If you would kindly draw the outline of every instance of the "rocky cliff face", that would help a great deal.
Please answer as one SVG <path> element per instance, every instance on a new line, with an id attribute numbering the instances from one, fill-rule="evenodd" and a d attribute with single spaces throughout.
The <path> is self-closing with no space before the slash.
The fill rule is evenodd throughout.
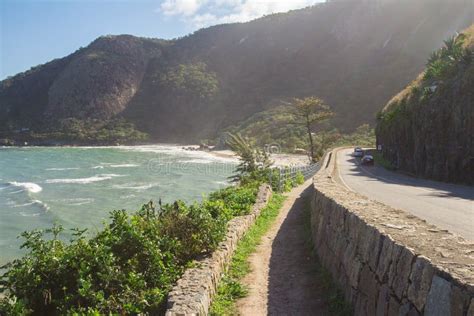
<path id="1" fill-rule="evenodd" d="M 160 44 L 130 36 L 110 36 L 97 39 L 68 64 L 57 77 L 48 90 L 48 104 L 45 112 L 47 116 L 59 118 L 66 117 L 73 117 L 81 119 L 92 117 L 102 119 L 107 119 L 123 111 L 139 88 L 149 60 L 160 55 Z"/>
<path id="2" fill-rule="evenodd" d="M 351 1 L 331 1 L 305 9 L 265 17 L 251 22 L 216 26 L 198 31 L 193 34 L 174 41 L 165 41 L 124 36 L 101 37 L 88 46 L 64 58 L 56 60 L 0 82 L 0 130 L 24 127 L 43 129 L 45 118 L 49 124 L 67 117 L 105 119 L 118 116 L 125 118 L 160 141 L 190 142 L 214 136 L 219 130 L 244 120 L 254 114 L 281 104 L 281 100 L 316 95 L 326 100 L 337 113 L 333 124 L 346 131 L 373 120 L 374 112 L 422 69 L 426 56 L 439 45 L 440 39 L 465 28 L 472 22 L 474 7 L 466 0 L 424 0 L 376 1 L 355 0 Z M 210 76 L 218 81 L 216 93 L 205 98 L 199 96 L 197 83 L 203 78 L 203 85 L 208 85 Z M 164 84 L 163 75 L 179 69 L 180 65 L 192 65 L 173 77 L 177 86 Z M 206 64 L 199 74 L 193 65 Z"/>
<path id="3" fill-rule="evenodd" d="M 474 184 L 474 178 L 474 46 L 474 25 L 457 39 L 459 47 L 463 46 L 458 57 L 446 55 L 451 48 L 448 40 L 446 47 L 432 56 L 445 54 L 447 59 L 452 61 L 445 64 L 432 57 L 424 74 L 392 100 L 380 114 L 377 129 L 377 143 L 383 146 L 383 155 L 400 169 L 417 175 L 444 181 Z M 435 76 L 430 75 L 431 70 L 436 70 Z"/>

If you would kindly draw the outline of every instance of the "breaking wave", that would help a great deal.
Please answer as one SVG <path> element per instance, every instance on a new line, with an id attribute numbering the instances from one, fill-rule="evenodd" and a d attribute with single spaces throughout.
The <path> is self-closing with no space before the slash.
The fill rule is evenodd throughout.
<path id="1" fill-rule="evenodd" d="M 115 177 L 120 177 L 125 175 L 111 174 L 100 174 L 90 177 L 86 178 L 60 179 L 50 179 L 45 181 L 45 183 L 53 184 L 57 183 L 70 184 L 88 184 L 90 183 L 102 181 L 109 180 Z"/>
<path id="2" fill-rule="evenodd" d="M 32 193 L 38 193 L 42 191 L 42 187 L 37 184 L 30 182 L 9 182 L 8 185 L 15 187 L 21 188 L 22 190 L 16 192 L 26 191 Z"/>

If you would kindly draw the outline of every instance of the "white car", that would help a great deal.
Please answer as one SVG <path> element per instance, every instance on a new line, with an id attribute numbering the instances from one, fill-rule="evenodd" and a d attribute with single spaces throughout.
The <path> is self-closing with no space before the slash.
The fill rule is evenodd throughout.
<path id="1" fill-rule="evenodd" d="M 354 150 L 353 155 L 355 157 L 362 157 L 364 156 L 364 152 L 360 147 L 356 147 Z"/>

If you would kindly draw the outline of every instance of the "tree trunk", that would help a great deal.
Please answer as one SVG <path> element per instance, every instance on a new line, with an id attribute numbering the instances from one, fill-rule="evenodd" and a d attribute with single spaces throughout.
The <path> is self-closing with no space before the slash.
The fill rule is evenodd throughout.
<path id="1" fill-rule="evenodd" d="M 310 143 L 311 161 L 314 162 L 314 146 L 313 139 L 311 131 L 311 126 L 309 119 L 309 117 L 306 117 L 306 125 L 308 133 L 308 135 Z"/>

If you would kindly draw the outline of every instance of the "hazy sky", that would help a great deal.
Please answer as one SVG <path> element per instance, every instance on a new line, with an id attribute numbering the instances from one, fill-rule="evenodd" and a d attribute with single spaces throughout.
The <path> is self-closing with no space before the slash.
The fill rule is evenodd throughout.
<path id="1" fill-rule="evenodd" d="M 185 35 L 205 26 L 223 23 L 247 21 L 271 13 L 306 7 L 323 0 L 154 0 L 50 0 L 0 0 L 0 80 L 55 58 L 66 56 L 82 46 L 86 46 L 99 35 L 114 34 L 128 34 L 169 39 Z"/>

